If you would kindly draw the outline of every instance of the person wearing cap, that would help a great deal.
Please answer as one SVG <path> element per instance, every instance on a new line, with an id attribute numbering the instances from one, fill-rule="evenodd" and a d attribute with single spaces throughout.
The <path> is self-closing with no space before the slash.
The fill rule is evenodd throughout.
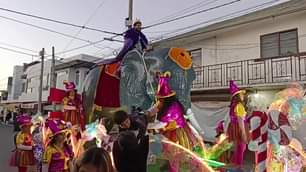
<path id="1" fill-rule="evenodd" d="M 11 160 L 11 165 L 14 166 L 18 167 L 18 171 L 21 172 L 26 172 L 30 169 L 35 167 L 35 160 L 33 150 L 33 145 L 34 147 L 31 131 L 32 121 L 31 117 L 26 114 L 25 114 L 18 116 L 17 121 L 20 126 L 21 130 L 22 131 L 18 132 L 15 138 L 16 149 Z"/>
<path id="2" fill-rule="evenodd" d="M 234 148 L 234 152 L 231 159 L 231 162 L 236 165 L 240 167 L 243 167 L 244 153 L 246 149 L 247 140 L 246 123 L 246 117 L 247 113 L 245 109 L 245 99 L 246 91 L 244 90 L 240 90 L 236 84 L 231 79 L 230 84 L 231 101 L 229 115 L 230 117 L 230 122 L 227 130 L 226 133 L 230 142 L 234 143 L 235 147 Z"/>
<path id="3" fill-rule="evenodd" d="M 69 172 L 72 168 L 72 160 L 74 155 L 72 151 L 72 149 L 67 143 L 67 133 L 68 131 L 67 126 L 65 122 L 60 120 L 48 120 L 46 123 L 47 128 L 48 132 L 47 135 L 49 139 L 46 144 L 46 148 L 43 157 L 43 171 L 54 172 Z"/>
<path id="4" fill-rule="evenodd" d="M 148 41 L 146 37 L 142 32 L 142 23 L 140 20 L 136 20 L 133 25 L 133 27 L 127 30 L 124 35 L 124 45 L 120 52 L 118 54 L 116 58 L 118 60 L 122 60 L 127 53 L 129 51 L 135 48 L 141 52 L 142 52 L 145 50 L 149 50 Z"/>

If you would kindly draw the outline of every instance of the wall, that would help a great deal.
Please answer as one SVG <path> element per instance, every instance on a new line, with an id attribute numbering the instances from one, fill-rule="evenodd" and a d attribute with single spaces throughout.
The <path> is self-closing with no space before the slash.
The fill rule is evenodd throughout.
<path id="1" fill-rule="evenodd" d="M 23 81 L 21 77 L 22 77 L 23 73 L 23 66 L 14 66 L 13 76 L 12 87 L 11 98 L 10 96 L 11 100 L 16 100 L 21 95 L 22 91 L 22 85 Z"/>
<path id="2" fill-rule="evenodd" d="M 22 94 L 19 98 L 19 101 L 22 102 L 29 102 L 36 101 L 38 100 L 40 80 L 40 72 L 41 64 L 39 63 L 37 64 L 36 64 L 27 68 L 27 70 L 23 73 L 27 75 L 27 78 L 25 82 L 27 82 L 26 87 L 27 89 Z M 43 73 L 45 78 L 43 84 L 42 102 L 43 101 L 47 101 L 47 99 L 49 95 L 49 90 L 50 82 L 51 74 L 50 76 L 51 70 L 51 60 L 49 60 L 44 62 L 44 71 Z M 48 76 L 49 74 L 49 78 Z M 48 77 L 48 81 L 47 79 Z"/>
<path id="3" fill-rule="evenodd" d="M 57 79 L 56 88 L 62 89 L 66 89 L 65 88 L 63 84 L 64 81 L 67 81 L 76 83 L 76 72 L 79 71 L 79 85 L 75 85 L 78 91 L 79 94 L 81 91 L 83 86 L 83 82 L 85 79 L 87 72 L 90 69 L 84 68 L 70 68 L 68 69 L 64 69 L 57 72 Z"/>
<path id="4" fill-rule="evenodd" d="M 218 33 L 213 37 L 196 42 L 188 41 L 189 43 L 179 45 L 190 50 L 200 48 L 202 48 L 202 64 L 205 65 L 224 63 L 242 60 L 253 59 L 260 58 L 260 36 L 266 34 L 282 31 L 293 29 L 297 28 L 299 37 L 299 52 L 306 52 L 306 12 L 300 12 L 294 14 L 272 18 L 246 25 L 242 27 L 233 29 L 229 31 L 222 33 Z"/>

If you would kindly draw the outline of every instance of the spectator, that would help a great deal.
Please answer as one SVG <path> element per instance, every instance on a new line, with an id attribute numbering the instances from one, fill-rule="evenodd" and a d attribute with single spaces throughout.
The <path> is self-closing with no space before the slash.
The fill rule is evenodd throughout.
<path id="1" fill-rule="evenodd" d="M 113 157 L 116 169 L 120 172 L 146 172 L 147 160 L 148 153 L 149 147 L 149 137 L 147 136 L 142 137 L 139 142 L 135 135 L 132 131 L 123 131 L 125 132 L 121 132 L 118 138 L 114 143 L 113 148 Z"/>
<path id="2" fill-rule="evenodd" d="M 14 114 L 13 119 L 14 128 L 14 132 L 16 132 L 20 131 L 20 126 L 18 125 L 17 120 L 18 116 L 21 115 L 24 113 L 20 112 L 19 115 L 18 114 Z"/>
<path id="3" fill-rule="evenodd" d="M 4 111 L 2 110 L 0 114 L 0 122 L 4 122 Z"/>
<path id="4" fill-rule="evenodd" d="M 119 130 L 120 132 L 125 131 L 132 131 L 130 130 L 137 132 L 137 138 L 139 138 L 145 136 L 147 128 L 148 122 L 148 118 L 149 118 L 155 115 L 156 108 L 154 106 L 150 111 L 142 112 L 135 112 L 131 115 L 128 115 L 126 112 L 121 110 L 116 112 L 114 116 L 114 122 L 119 125 Z"/>
<path id="5" fill-rule="evenodd" d="M 5 123 L 8 124 L 9 124 L 10 120 L 12 117 L 12 112 L 10 111 L 9 110 L 5 118 Z"/>
<path id="6" fill-rule="evenodd" d="M 85 152 L 79 161 L 77 161 L 74 167 L 74 172 L 114 172 L 113 165 L 112 167 L 112 162 L 110 156 L 107 151 L 106 151 L 102 148 L 95 147 L 91 147 Z"/>

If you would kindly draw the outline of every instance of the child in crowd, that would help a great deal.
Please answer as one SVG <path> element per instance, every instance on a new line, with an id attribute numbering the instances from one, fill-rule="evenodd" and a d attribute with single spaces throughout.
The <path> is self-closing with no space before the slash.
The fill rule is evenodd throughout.
<path id="1" fill-rule="evenodd" d="M 33 141 L 31 131 L 32 122 L 31 121 L 31 117 L 26 114 L 23 114 L 18 117 L 17 121 L 21 129 L 21 131 L 17 133 L 17 134 L 14 139 L 15 139 L 16 150 L 14 152 L 13 156 L 11 160 L 11 165 L 14 166 L 18 167 L 18 172 L 27 172 L 34 169 L 35 162 L 33 150 Z"/>
<path id="2" fill-rule="evenodd" d="M 43 160 L 44 165 L 43 166 L 43 171 L 46 172 L 70 172 L 71 169 L 72 171 L 72 163 L 73 155 L 72 148 L 68 145 L 66 140 L 67 138 L 66 133 L 67 135 L 67 127 L 65 123 L 63 121 L 59 120 L 49 120 L 46 124 L 50 132 L 49 136 L 50 140 L 49 142 L 44 153 Z"/>
<path id="3" fill-rule="evenodd" d="M 108 152 L 103 149 L 104 148 L 99 148 L 94 146 L 85 151 L 81 158 L 77 161 L 73 172 L 114 172 L 114 170 L 112 164 L 111 158 Z"/>

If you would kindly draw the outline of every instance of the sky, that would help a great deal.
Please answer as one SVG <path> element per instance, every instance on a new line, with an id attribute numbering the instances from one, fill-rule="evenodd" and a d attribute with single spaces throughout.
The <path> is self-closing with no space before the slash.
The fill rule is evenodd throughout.
<path id="1" fill-rule="evenodd" d="M 46 53 L 50 54 L 52 45 L 57 53 L 87 44 L 86 40 L 93 42 L 101 40 L 105 37 L 108 38 L 114 35 L 88 30 L 45 21 L 0 10 L 0 90 L 6 88 L 7 82 L 7 77 L 13 75 L 13 69 L 14 65 L 21 65 L 38 59 L 37 55 L 42 48 L 46 48 Z M 125 29 L 125 19 L 128 15 L 128 0 L 0 0 L 0 8 L 4 8 L 66 22 L 118 33 L 122 33 Z M 133 18 L 142 20 L 144 26 L 146 26 L 175 17 L 203 10 L 235 1 L 236 0 L 138 0 L 134 0 L 133 11 Z M 203 25 L 186 29 L 176 33 L 177 29 L 186 27 L 220 17 L 224 18 L 204 24 L 207 25 L 250 12 L 257 9 L 248 10 L 234 15 L 228 16 L 231 13 L 266 3 L 258 8 L 263 8 L 287 1 L 288 0 L 241 0 L 232 4 L 172 22 L 142 30 L 150 40 L 173 35 L 192 30 Z M 91 46 L 59 55 L 60 57 L 65 58 L 82 53 L 101 57 L 112 54 L 113 50 L 121 47 L 122 43 L 116 42 L 104 41 L 94 46 Z M 35 25 L 80 38 L 86 41 L 81 41 L 12 21 L 7 19 L 8 18 Z M 28 55 L 12 52 L 2 48 L 17 50 L 29 54 Z"/>

